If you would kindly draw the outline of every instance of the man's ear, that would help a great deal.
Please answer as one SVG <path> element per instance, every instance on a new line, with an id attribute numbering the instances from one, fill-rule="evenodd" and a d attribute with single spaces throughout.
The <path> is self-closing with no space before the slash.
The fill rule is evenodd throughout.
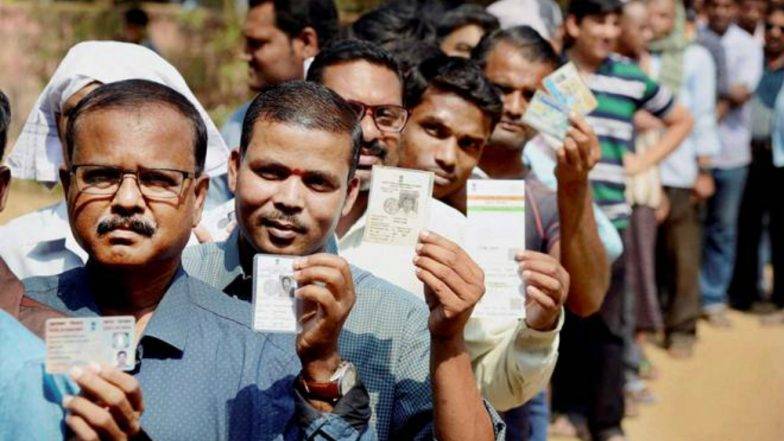
<path id="1" fill-rule="evenodd" d="M 4 209 L 7 199 L 9 192 L 10 183 L 11 179 L 11 173 L 9 168 L 5 166 L 0 166 L 0 212 Z"/>
<path id="2" fill-rule="evenodd" d="M 196 228 L 201 221 L 203 211 L 209 188 L 210 178 L 207 174 L 203 174 L 196 178 L 195 177 L 194 188 L 194 196 L 195 196 L 192 228 Z"/>
<path id="3" fill-rule="evenodd" d="M 575 15 L 568 15 L 565 22 L 565 34 L 571 38 L 576 40 L 579 36 L 580 32 L 580 26 Z"/>
<path id="4" fill-rule="evenodd" d="M 236 194 L 237 182 L 238 175 L 242 160 L 241 153 L 239 152 L 239 148 L 230 151 L 230 156 L 228 162 L 228 182 L 229 188 L 233 194 Z"/>
<path id="5" fill-rule="evenodd" d="M 348 189 L 347 194 L 341 214 L 341 217 L 346 216 L 351 210 L 358 196 L 360 188 L 360 179 L 355 174 L 352 179 L 348 183 Z"/>
<path id="6" fill-rule="evenodd" d="M 314 28 L 308 26 L 303 29 L 292 41 L 293 46 L 295 51 L 303 60 L 314 57 L 317 55 L 320 49 L 320 45 L 317 32 Z"/>

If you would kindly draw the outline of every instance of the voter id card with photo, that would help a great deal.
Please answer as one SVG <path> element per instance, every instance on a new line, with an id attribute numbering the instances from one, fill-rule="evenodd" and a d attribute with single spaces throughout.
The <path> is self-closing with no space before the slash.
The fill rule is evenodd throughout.
<path id="1" fill-rule="evenodd" d="M 598 102 L 594 95 L 580 75 L 574 63 L 569 62 L 545 78 L 543 83 L 548 92 L 565 108 L 567 112 L 572 111 L 579 113 L 581 115 L 586 115 L 596 109 Z"/>
<path id="2" fill-rule="evenodd" d="M 93 363 L 112 366 L 125 371 L 133 370 L 135 365 L 136 342 L 135 337 L 135 318 L 131 316 L 111 316 L 107 317 L 77 318 L 55 318 L 47 319 L 45 323 L 46 372 L 52 374 L 60 374 L 65 373 L 74 366 L 81 366 Z"/>
<path id="3" fill-rule="evenodd" d="M 295 297 L 297 283 L 293 276 L 294 271 L 293 264 L 296 258 L 291 256 L 269 255 L 257 254 L 254 258 L 253 285 L 253 312 L 252 325 L 254 330 L 260 332 L 289 333 L 298 333 L 301 329 L 298 318 L 298 308 L 300 303 Z"/>
<path id="4" fill-rule="evenodd" d="M 366 214 L 366 225 L 363 240 L 369 242 L 384 245 L 394 245 L 414 247 L 422 230 L 426 228 L 429 218 L 430 201 L 432 197 L 434 176 L 432 172 L 381 166 L 373 166 L 368 208 Z"/>

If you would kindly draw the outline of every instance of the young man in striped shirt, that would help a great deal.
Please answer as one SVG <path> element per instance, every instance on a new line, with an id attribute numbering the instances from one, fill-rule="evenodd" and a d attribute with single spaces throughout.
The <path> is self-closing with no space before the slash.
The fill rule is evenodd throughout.
<path id="1" fill-rule="evenodd" d="M 584 0 L 570 4 L 565 24 L 566 34 L 566 57 L 576 65 L 600 104 L 586 119 L 599 137 L 602 152 L 600 161 L 590 174 L 595 200 L 623 236 L 628 224 L 631 210 L 625 198 L 626 178 L 656 165 L 679 145 L 691 130 L 692 120 L 686 109 L 675 103 L 671 93 L 646 76 L 641 69 L 629 60 L 612 53 L 619 35 L 619 13 L 622 7 L 621 0 Z M 624 262 L 623 257 L 613 264 L 610 288 L 599 313 L 586 319 L 567 320 L 561 350 L 561 360 L 554 376 L 553 403 L 555 411 L 587 417 L 588 428 L 595 440 L 624 440 L 621 421 L 624 414 L 623 395 L 623 376 L 625 283 Z M 634 153 L 634 135 L 633 116 L 639 110 L 645 110 L 662 121 L 665 129 L 659 144 L 638 155 Z"/>

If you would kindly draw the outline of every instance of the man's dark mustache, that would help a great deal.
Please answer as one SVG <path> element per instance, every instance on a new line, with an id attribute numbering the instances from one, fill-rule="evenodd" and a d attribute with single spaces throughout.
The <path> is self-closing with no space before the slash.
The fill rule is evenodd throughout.
<path id="1" fill-rule="evenodd" d="M 362 143 L 362 153 L 367 155 L 376 156 L 383 159 L 387 156 L 388 152 L 387 148 L 378 140 L 373 141 L 368 143 Z"/>
<path id="2" fill-rule="evenodd" d="M 262 226 L 267 226 L 271 222 L 289 225 L 296 231 L 303 234 L 308 230 L 307 226 L 302 222 L 301 222 L 296 215 L 289 215 L 276 210 L 268 213 L 261 213 L 259 220 L 259 224 Z"/>
<path id="3" fill-rule="evenodd" d="M 145 237 L 149 237 L 153 236 L 156 230 L 156 226 L 151 222 L 142 218 L 135 218 L 119 217 L 115 216 L 104 220 L 99 223 L 97 227 L 97 232 L 99 236 L 103 235 L 120 228 L 130 230 Z"/>

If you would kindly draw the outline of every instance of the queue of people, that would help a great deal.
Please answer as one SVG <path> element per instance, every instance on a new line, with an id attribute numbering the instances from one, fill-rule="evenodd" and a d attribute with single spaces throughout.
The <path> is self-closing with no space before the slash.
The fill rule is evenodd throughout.
<path id="1" fill-rule="evenodd" d="M 573 0 L 563 10 L 552 0 L 501 0 L 489 6 L 438 0 L 393 0 L 342 26 L 333 0 L 249 0 L 242 31 L 252 98 L 237 108 L 220 130 L 174 66 L 142 44 L 89 41 L 73 45 L 46 85 L 0 168 L 0 211 L 13 179 L 35 180 L 45 186 L 63 185 L 63 200 L 0 225 L 0 439 L 79 439 L 546 440 L 550 434 L 600 441 L 627 440 L 621 422 L 654 398 L 646 383 L 657 375 L 641 344 L 656 337 L 673 358 L 692 357 L 700 317 L 714 327 L 731 328 L 728 307 L 749 311 L 766 299 L 762 266 L 771 260 L 774 277 L 765 324 L 784 324 L 784 293 L 774 276 L 784 270 L 779 204 L 767 186 L 778 181 L 784 160 L 784 4 L 758 0 Z M 508 244 L 519 282 L 521 319 L 471 316 L 488 289 L 486 276 L 470 247 L 468 180 L 522 180 L 525 184 L 525 243 Z M 132 316 L 135 324 L 134 361 L 129 369 L 103 364 L 74 365 L 65 375 L 46 372 L 48 319 Z M 413 248 L 393 247 L 368 241 L 374 165 L 432 173 L 433 182 L 426 222 Z M 556 140 L 526 123 L 525 112 L 548 76 L 567 63 L 572 64 L 598 104 L 588 115 L 570 114 L 564 140 Z M 296 334 L 255 331 L 256 259 L 260 254 L 295 258 L 288 285 L 298 304 Z M 0 93 L 0 158 L 4 152 L 13 105 Z"/>

